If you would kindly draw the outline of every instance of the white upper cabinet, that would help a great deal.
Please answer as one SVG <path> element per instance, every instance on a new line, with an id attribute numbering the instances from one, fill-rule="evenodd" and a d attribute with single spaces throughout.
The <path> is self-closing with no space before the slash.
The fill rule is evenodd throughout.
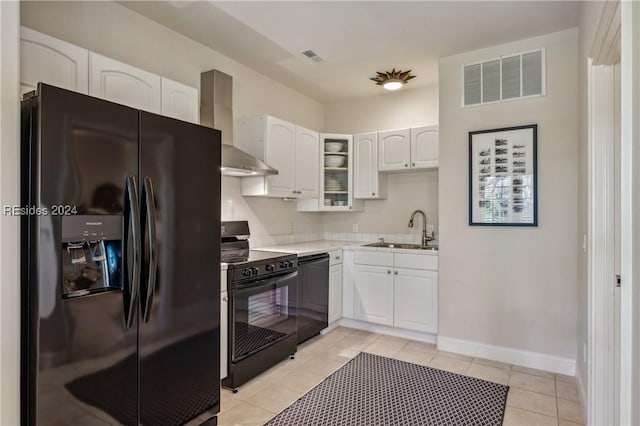
<path id="1" fill-rule="evenodd" d="M 199 94 L 198 89 L 177 82 L 164 77 L 161 77 L 161 113 L 163 115 L 194 123 L 199 124 Z"/>
<path id="2" fill-rule="evenodd" d="M 21 75 L 21 94 L 35 90 L 38 82 L 41 82 L 66 89 L 86 94 L 88 93 L 88 50 L 38 32 L 25 27 L 21 27 L 20 55 L 21 59 L 20 69 Z"/>
<path id="3" fill-rule="evenodd" d="M 396 171 L 409 170 L 432 169 L 438 168 L 439 164 L 439 140 L 438 125 L 399 130 L 378 132 L 378 171 Z"/>
<path id="4" fill-rule="evenodd" d="M 264 144 L 265 149 L 264 158 L 267 164 L 278 170 L 279 174 L 267 177 L 269 189 L 269 195 L 280 197 L 294 197 L 298 194 L 295 185 L 295 150 L 296 146 L 295 141 L 295 125 L 273 117 L 265 116 L 266 132 L 266 136 Z"/>
<path id="5" fill-rule="evenodd" d="M 378 132 L 378 171 L 394 171 L 408 169 L 410 166 L 410 157 L 411 153 L 410 142 L 410 129 L 402 129 L 398 130 Z"/>
<path id="6" fill-rule="evenodd" d="M 132 107 L 155 113 L 161 113 L 161 77 L 137 68 L 91 52 L 90 57 L 90 71 L 89 94 L 104 99 Z"/>
<path id="7" fill-rule="evenodd" d="M 319 195 L 319 133 L 267 115 L 261 115 L 245 119 L 242 124 L 242 135 L 238 143 L 238 147 L 278 170 L 278 175 L 249 177 L 242 178 L 242 195 L 249 196 L 261 196 L 283 198 L 312 198 L 316 201 Z"/>
<path id="8" fill-rule="evenodd" d="M 296 157 L 295 161 L 296 171 L 296 188 L 299 192 L 297 195 L 301 198 L 317 198 L 319 195 L 319 154 L 320 150 L 319 145 L 319 133 L 302 127 L 296 126 L 296 142 L 295 151 Z"/>
<path id="9" fill-rule="evenodd" d="M 438 168 L 439 164 L 439 137 L 438 126 L 426 126 L 411 129 L 411 168 L 416 169 L 421 169 Z"/>
<path id="10" fill-rule="evenodd" d="M 374 132 L 364 133 L 354 135 L 353 146 L 354 179 L 353 180 L 354 187 L 353 192 L 354 199 L 382 199 L 386 198 L 387 192 L 387 179 L 386 175 L 380 175 L 378 171 L 378 135 Z"/>

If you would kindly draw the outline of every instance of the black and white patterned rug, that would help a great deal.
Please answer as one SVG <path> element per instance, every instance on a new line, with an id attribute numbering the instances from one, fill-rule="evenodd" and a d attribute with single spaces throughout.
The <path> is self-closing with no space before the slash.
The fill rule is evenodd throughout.
<path id="1" fill-rule="evenodd" d="M 404 426 L 423 425 L 461 425 L 478 426 L 501 425 L 509 387 L 482 380 L 406 362 L 362 352 L 267 423 L 266 426 L 327 426 L 331 425 L 342 426 L 360 425 L 365 426 L 400 425 Z"/>

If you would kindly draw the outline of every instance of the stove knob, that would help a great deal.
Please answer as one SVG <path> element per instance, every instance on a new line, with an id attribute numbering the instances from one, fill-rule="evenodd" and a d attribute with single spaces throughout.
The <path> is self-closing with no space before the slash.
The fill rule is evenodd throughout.
<path id="1" fill-rule="evenodd" d="M 294 263 L 292 261 L 288 261 L 287 263 L 287 267 L 290 268 L 294 267 Z"/>
<path id="2" fill-rule="evenodd" d="M 266 271 L 269 272 L 273 272 L 275 270 L 275 266 L 271 264 L 267 264 L 265 267 Z"/>
<path id="3" fill-rule="evenodd" d="M 282 269 L 287 268 L 287 262 L 285 261 L 280 261 L 279 263 L 279 267 Z"/>
<path id="4" fill-rule="evenodd" d="M 241 273 L 243 277 L 244 276 L 250 276 L 251 274 L 251 270 L 247 268 L 245 269 L 243 269 Z"/>
<path id="5" fill-rule="evenodd" d="M 260 270 L 256 267 L 252 268 L 252 273 L 254 276 L 258 275 L 259 271 Z"/>

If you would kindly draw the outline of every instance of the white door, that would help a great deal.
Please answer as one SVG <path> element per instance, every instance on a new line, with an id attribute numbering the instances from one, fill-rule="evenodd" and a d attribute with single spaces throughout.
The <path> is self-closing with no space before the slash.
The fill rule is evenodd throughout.
<path id="1" fill-rule="evenodd" d="M 410 129 L 402 129 L 400 130 L 378 132 L 379 166 L 378 171 L 388 171 L 408 169 L 410 166 L 410 156 L 411 152 L 410 145 Z"/>
<path id="2" fill-rule="evenodd" d="M 439 139 L 438 126 L 425 126 L 427 127 L 411 128 L 411 168 L 418 169 L 422 168 L 426 169 L 431 168 L 437 168 L 439 164 Z"/>
<path id="3" fill-rule="evenodd" d="M 164 77 L 161 77 L 161 84 L 162 88 L 161 93 L 161 113 L 163 115 L 194 123 L 199 125 L 199 94 L 198 89 L 177 82 Z"/>
<path id="4" fill-rule="evenodd" d="M 337 264 L 330 267 L 329 282 L 329 311 L 328 315 L 329 317 L 328 321 L 331 323 L 340 319 L 342 315 L 342 276 L 343 272 L 341 264 Z"/>
<path id="5" fill-rule="evenodd" d="M 296 197 L 295 178 L 295 125 L 273 117 L 267 116 L 266 121 L 265 156 L 265 162 L 274 168 L 278 170 L 279 174 L 267 178 L 269 188 L 268 192 L 270 196 L 285 197 Z"/>
<path id="6" fill-rule="evenodd" d="M 36 89 L 37 83 L 41 82 L 66 89 L 86 94 L 88 93 L 88 74 L 89 54 L 88 50 L 25 27 L 21 27 L 20 56 L 21 65 L 20 73 L 21 95 Z"/>
<path id="7" fill-rule="evenodd" d="M 90 71 L 89 94 L 107 100 L 150 112 L 161 113 L 161 77 L 154 74 L 94 53 L 90 51 Z"/>
<path id="8" fill-rule="evenodd" d="M 320 158 L 319 137 L 319 133 L 311 130 L 300 127 L 296 127 L 296 143 L 295 150 L 296 158 L 295 162 L 296 168 L 295 177 L 296 185 L 295 189 L 301 193 L 296 194 L 302 198 L 319 198 L 319 183 L 320 179 L 319 168 Z"/>
<path id="9" fill-rule="evenodd" d="M 372 132 L 354 135 L 353 147 L 354 181 L 354 193 L 353 197 L 356 199 L 370 199 L 378 197 L 378 150 L 377 133 Z"/>
<path id="10" fill-rule="evenodd" d="M 355 264 L 354 269 L 354 313 L 355 319 L 379 324 L 392 326 L 394 321 L 393 314 L 394 307 L 393 298 L 394 297 L 392 268 L 388 267 Z"/>
<path id="11" fill-rule="evenodd" d="M 413 330 L 433 333 L 437 333 L 437 305 L 438 273 L 434 271 L 417 270 L 398 268 L 394 272 L 394 326 Z"/>

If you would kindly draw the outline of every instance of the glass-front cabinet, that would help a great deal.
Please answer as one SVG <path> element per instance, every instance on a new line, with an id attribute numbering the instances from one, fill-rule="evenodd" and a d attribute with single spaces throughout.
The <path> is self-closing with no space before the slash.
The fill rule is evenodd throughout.
<path id="1" fill-rule="evenodd" d="M 353 136 L 342 134 L 320 134 L 320 195 L 317 205 L 318 211 L 358 211 L 363 209 L 363 201 L 353 199 Z M 298 210 L 306 210 L 299 201 Z"/>

